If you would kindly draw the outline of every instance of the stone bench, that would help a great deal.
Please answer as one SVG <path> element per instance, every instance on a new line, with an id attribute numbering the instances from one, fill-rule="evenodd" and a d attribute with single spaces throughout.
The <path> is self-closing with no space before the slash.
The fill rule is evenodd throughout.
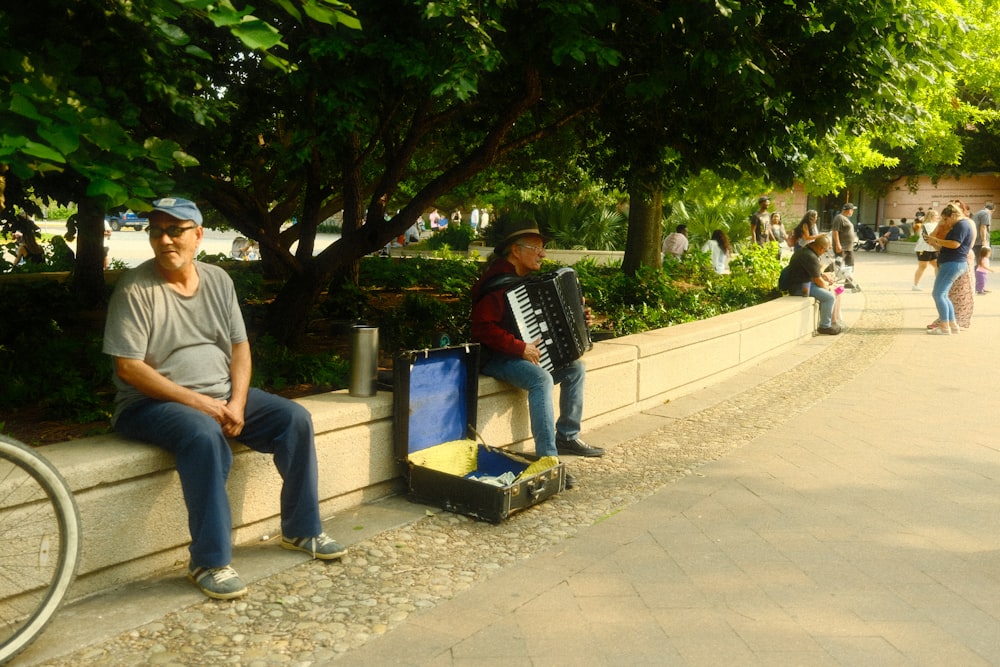
<path id="1" fill-rule="evenodd" d="M 84 548 L 74 598 L 185 566 L 188 541 L 186 514 L 172 456 L 152 446 L 131 441 L 110 434 L 45 446 L 41 452 L 59 468 L 76 494 L 82 517 Z M 784 297 L 761 305 L 706 320 L 597 343 L 586 356 L 585 428 L 600 427 L 684 394 L 745 365 L 811 338 L 818 311 L 812 299 Z M 320 474 L 321 514 L 326 517 L 406 490 L 393 450 L 392 394 L 386 391 L 361 399 L 339 391 L 296 399 L 313 414 Z M 233 510 L 234 542 L 244 545 L 279 533 L 278 506 L 280 480 L 270 458 L 237 445 L 228 487 Z M 479 384 L 478 430 L 490 445 L 532 450 L 525 393 L 483 375 Z"/>

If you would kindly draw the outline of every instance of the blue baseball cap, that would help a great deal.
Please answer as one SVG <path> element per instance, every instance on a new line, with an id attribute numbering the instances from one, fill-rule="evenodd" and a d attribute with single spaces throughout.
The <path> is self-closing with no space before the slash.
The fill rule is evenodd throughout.
<path id="1" fill-rule="evenodd" d="M 153 211 L 159 211 L 171 216 L 179 220 L 191 220 L 200 226 L 203 222 L 202 214 L 195 203 L 189 200 L 180 198 L 162 198 L 153 202 Z"/>

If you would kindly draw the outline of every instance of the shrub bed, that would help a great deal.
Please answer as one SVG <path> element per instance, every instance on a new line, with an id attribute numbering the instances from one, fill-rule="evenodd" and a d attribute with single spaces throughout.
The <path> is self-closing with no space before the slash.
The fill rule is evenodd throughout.
<path id="1" fill-rule="evenodd" d="M 315 317 L 303 349 L 291 350 L 253 331 L 271 295 L 256 262 L 222 262 L 233 276 L 251 332 L 254 356 L 254 384 L 286 395 L 345 388 L 348 374 L 346 324 L 363 322 L 379 326 L 382 353 L 390 359 L 398 349 L 420 349 L 469 339 L 469 291 L 480 272 L 481 262 L 444 255 L 443 259 L 366 257 L 361 263 L 360 285 L 333 285 L 316 306 Z M 41 417 L 94 424 L 106 430 L 113 397 L 110 361 L 100 352 L 104 312 L 80 310 L 67 285 L 48 281 L 27 283 L 0 280 L 0 302 L 6 305 L 0 323 L 0 373 L 5 386 L 0 395 L 0 428 L 18 437 L 17 425 Z M 596 321 L 595 331 L 608 338 L 706 318 L 773 299 L 780 265 L 774 244 L 764 248 L 746 247 L 731 262 L 731 275 L 715 275 L 705 254 L 694 251 L 681 262 L 667 259 L 662 270 L 646 269 L 628 277 L 616 266 L 601 266 L 586 260 L 575 266 Z M 543 271 L 557 267 L 549 261 Z"/>

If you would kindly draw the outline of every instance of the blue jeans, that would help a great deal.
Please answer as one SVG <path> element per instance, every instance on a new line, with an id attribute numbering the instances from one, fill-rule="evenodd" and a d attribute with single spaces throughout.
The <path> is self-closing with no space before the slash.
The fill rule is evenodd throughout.
<path id="1" fill-rule="evenodd" d="M 822 288 L 811 281 L 807 283 L 803 283 L 803 290 L 799 291 L 793 291 L 790 293 L 804 295 L 804 291 L 808 290 L 808 295 L 816 299 L 819 304 L 820 310 L 820 328 L 828 328 L 832 326 L 832 316 L 836 300 L 836 296 L 832 291 Z"/>
<path id="2" fill-rule="evenodd" d="M 537 365 L 523 359 L 498 355 L 487 362 L 482 368 L 482 372 L 528 392 L 528 402 L 530 426 L 535 443 L 535 453 L 539 456 L 557 456 L 556 435 L 561 439 L 572 440 L 579 436 L 582 418 L 585 365 L 579 360 L 551 373 Z M 557 422 L 554 415 L 553 390 L 556 384 L 560 385 L 559 417 Z"/>
<path id="3" fill-rule="evenodd" d="M 938 313 L 939 320 L 946 323 L 956 321 L 954 306 L 949 297 L 949 292 L 954 282 L 964 273 L 968 270 L 968 263 L 964 259 L 960 261 L 939 263 L 938 270 L 932 289 L 932 294 Z"/>
<path id="4" fill-rule="evenodd" d="M 218 423 L 202 412 L 178 403 L 146 399 L 127 408 L 117 419 L 115 429 L 124 436 L 152 443 L 174 454 L 187 510 L 192 543 L 190 549 L 192 565 L 210 568 L 230 565 L 232 553 L 232 523 L 230 506 L 225 487 L 233 457 L 231 448 Z M 280 499 L 282 534 L 288 537 L 312 537 L 322 532 L 318 506 L 318 475 L 311 416 L 306 409 L 287 399 L 252 388 L 248 394 L 244 428 L 237 440 L 257 451 L 272 454 L 283 483 Z"/>

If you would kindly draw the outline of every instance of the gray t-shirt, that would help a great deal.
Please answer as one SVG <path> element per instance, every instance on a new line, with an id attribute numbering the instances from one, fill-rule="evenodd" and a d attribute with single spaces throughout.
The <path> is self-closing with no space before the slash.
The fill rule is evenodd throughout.
<path id="1" fill-rule="evenodd" d="M 222 268 L 196 261 L 200 282 L 195 294 L 189 297 L 179 294 L 166 283 L 156 270 L 153 259 L 126 273 L 119 281 L 110 301 L 102 351 L 114 357 L 143 360 L 162 375 L 180 385 L 214 398 L 227 399 L 231 391 L 230 365 L 233 345 L 247 340 L 247 333 L 232 281 Z M 128 405 L 146 396 L 113 373 L 116 389 L 114 422 Z"/>
<path id="2" fill-rule="evenodd" d="M 857 240 L 857 237 L 853 223 L 848 217 L 842 214 L 839 214 L 834 217 L 831 228 L 831 233 L 838 235 L 839 240 L 842 251 L 852 251 Z"/>
<path id="3" fill-rule="evenodd" d="M 975 246 L 984 246 L 988 244 L 988 232 L 991 225 L 992 211 L 986 208 L 984 208 L 975 213 L 973 217 L 976 235 L 975 242 Z M 982 232 L 984 227 L 987 231 L 986 239 Z"/>

